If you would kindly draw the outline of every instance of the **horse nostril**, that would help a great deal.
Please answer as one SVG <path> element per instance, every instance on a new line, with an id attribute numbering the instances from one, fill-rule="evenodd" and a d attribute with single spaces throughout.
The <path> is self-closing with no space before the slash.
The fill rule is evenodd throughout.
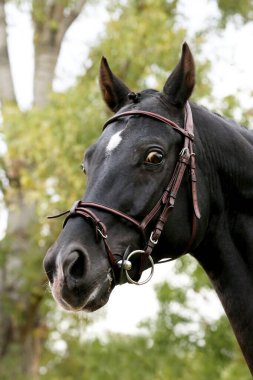
<path id="1" fill-rule="evenodd" d="M 70 277 L 74 279 L 78 279 L 82 278 L 85 272 L 85 258 L 83 253 L 79 251 L 72 251 L 68 256 L 64 262 L 63 267 L 63 271 L 65 276 L 69 275 Z"/>

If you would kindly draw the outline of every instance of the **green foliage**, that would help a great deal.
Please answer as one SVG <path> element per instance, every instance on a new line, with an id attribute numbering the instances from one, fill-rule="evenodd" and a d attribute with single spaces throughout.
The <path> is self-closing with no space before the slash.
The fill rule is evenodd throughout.
<path id="1" fill-rule="evenodd" d="M 107 57 L 112 69 L 133 91 L 149 87 L 154 87 L 159 90 L 161 90 L 169 74 L 177 63 L 181 53 L 181 47 L 183 42 L 187 38 L 194 52 L 198 52 L 204 40 L 205 36 L 205 32 L 199 32 L 191 41 L 187 37 L 187 31 L 182 27 L 177 24 L 177 9 L 178 1 L 169 1 L 160 0 L 155 7 L 153 1 L 145 0 L 139 1 L 133 0 L 126 2 L 115 1 L 110 2 L 109 8 L 113 15 L 112 19 L 108 22 L 105 37 L 100 39 L 100 43 L 90 52 L 90 58 L 92 62 L 98 62 L 102 55 Z M 210 89 L 210 84 L 205 74 L 210 67 L 209 60 L 198 59 L 198 54 L 195 55 L 198 69 L 196 90 L 194 94 L 195 99 L 207 94 Z"/>
<path id="2" fill-rule="evenodd" d="M 251 0 L 239 0 L 241 1 L 233 0 L 228 1 L 226 0 L 217 0 L 217 4 L 221 11 L 222 11 L 223 21 L 223 26 L 227 20 L 228 19 L 237 15 L 241 16 L 243 22 L 252 21 L 253 19 L 253 1 Z"/>
<path id="3" fill-rule="evenodd" d="M 85 380 L 109 380 L 119 378 L 123 380 L 138 380 L 142 378 L 149 380 L 166 380 L 170 379 L 191 380 L 200 379 L 211 380 L 215 379 L 220 380 L 250 380 L 250 376 L 234 338 L 231 333 L 227 319 L 223 316 L 216 321 L 209 322 L 190 304 L 187 294 L 187 287 L 173 287 L 166 282 L 157 286 L 157 295 L 159 303 L 159 311 L 155 318 L 142 323 L 139 335 L 130 336 L 122 334 L 110 334 L 104 339 L 88 339 L 82 335 L 80 339 L 68 329 L 58 339 L 64 341 L 66 345 L 64 350 L 53 357 L 50 353 L 53 345 L 48 345 L 43 354 L 41 374 L 40 379 L 48 378 L 56 380 L 74 380 L 78 378 Z M 196 322 L 196 312 L 200 320 Z"/>
<path id="4" fill-rule="evenodd" d="M 48 31 L 55 32 L 60 28 L 62 19 L 58 19 L 62 17 L 70 12 L 77 2 L 77 0 L 57 0 L 53 2 L 41 0 L 31 0 L 32 6 L 32 17 L 33 21 L 36 26 L 37 32 L 36 39 L 40 38 L 39 33 L 42 29 L 47 29 Z"/>

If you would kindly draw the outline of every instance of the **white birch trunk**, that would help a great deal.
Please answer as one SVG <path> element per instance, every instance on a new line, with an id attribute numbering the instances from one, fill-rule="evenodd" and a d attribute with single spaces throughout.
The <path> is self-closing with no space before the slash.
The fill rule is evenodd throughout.
<path id="1" fill-rule="evenodd" d="M 48 102 L 48 98 L 52 90 L 52 83 L 54 78 L 55 68 L 57 60 L 58 54 L 58 49 L 50 48 L 52 47 L 45 47 L 36 49 L 35 61 L 34 82 L 34 105 L 40 107 L 44 107 Z"/>
<path id="2" fill-rule="evenodd" d="M 13 83 L 11 72 L 9 57 L 7 45 L 6 21 L 5 8 L 5 0 L 0 0 L 0 100 L 2 103 L 6 101 L 9 102 L 15 102 L 16 100 Z"/>
<path id="3" fill-rule="evenodd" d="M 34 87 L 34 106 L 44 107 L 48 102 L 48 97 L 52 89 L 52 84 L 54 77 L 56 64 L 63 39 L 67 30 L 74 21 L 79 15 L 87 0 L 76 0 L 71 6 L 67 7 L 57 0 L 46 0 L 43 5 L 44 19 L 45 20 L 33 18 L 35 29 L 35 64 Z M 33 6 L 36 6 L 35 1 Z"/>

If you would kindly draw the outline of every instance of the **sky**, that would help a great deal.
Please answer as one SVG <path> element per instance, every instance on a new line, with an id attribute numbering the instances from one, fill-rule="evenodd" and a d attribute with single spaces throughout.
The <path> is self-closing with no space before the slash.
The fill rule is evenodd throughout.
<path id="1" fill-rule="evenodd" d="M 245 106 L 250 106 L 252 101 L 249 94 L 252 89 L 253 52 L 252 48 L 253 24 L 238 29 L 230 23 L 223 34 L 211 35 L 204 45 L 203 54 L 211 59 L 213 66 L 210 74 L 213 84 L 213 93 L 218 100 L 227 95 L 236 94 L 241 98 Z M 185 284 L 189 280 L 184 276 L 176 276 L 173 262 L 156 266 L 154 278 L 148 284 L 143 286 L 128 285 L 119 286 L 114 290 L 108 303 L 103 312 L 99 311 L 95 314 L 95 318 L 100 316 L 99 321 L 89 328 L 89 334 L 99 333 L 108 330 L 115 331 L 136 332 L 138 323 L 148 317 L 153 316 L 158 307 L 153 287 L 158 283 L 169 278 L 177 284 Z M 74 84 L 77 76 L 83 73 L 84 64 L 90 47 L 99 34 L 103 32 L 104 25 L 108 17 L 104 7 L 98 6 L 86 8 L 69 30 L 64 41 L 57 66 L 54 87 L 55 91 L 63 91 Z M 11 3 L 7 9 L 9 26 L 8 31 L 9 50 L 11 59 L 15 86 L 19 104 L 22 109 L 28 109 L 32 102 L 33 58 L 33 47 L 32 43 L 33 33 L 31 20 L 27 9 L 19 10 Z M 210 24 L 211 20 L 217 18 L 218 12 L 214 1 L 209 0 L 181 0 L 180 10 L 181 15 L 177 21 L 187 28 L 189 36 L 202 27 Z M 199 306 L 199 310 L 209 318 L 216 318 L 223 312 L 219 302 L 214 294 L 199 296 L 193 295 L 189 290 L 189 296 L 195 304 Z"/>

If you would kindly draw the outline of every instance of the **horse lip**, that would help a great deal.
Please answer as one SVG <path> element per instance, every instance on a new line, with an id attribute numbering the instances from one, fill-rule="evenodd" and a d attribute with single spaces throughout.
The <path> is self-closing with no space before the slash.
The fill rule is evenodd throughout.
<path id="1" fill-rule="evenodd" d="M 70 311 L 76 312 L 80 311 L 84 311 L 88 312 L 96 310 L 105 305 L 109 299 L 109 297 L 114 286 L 114 282 L 111 273 L 111 269 L 109 269 L 101 285 L 97 282 L 91 287 L 87 285 L 87 287 L 82 286 L 70 289 L 68 287 L 66 282 L 62 280 L 62 285 L 55 289 L 54 290 L 54 285 L 51 285 L 52 292 L 55 299 L 65 310 Z"/>
<path id="2" fill-rule="evenodd" d="M 111 290 L 110 288 L 103 296 L 104 297 L 98 297 L 98 299 L 92 298 L 94 297 L 89 298 L 88 302 L 80 309 L 83 311 L 88 312 L 92 312 L 97 310 L 104 306 L 108 301 L 110 296 Z"/>

